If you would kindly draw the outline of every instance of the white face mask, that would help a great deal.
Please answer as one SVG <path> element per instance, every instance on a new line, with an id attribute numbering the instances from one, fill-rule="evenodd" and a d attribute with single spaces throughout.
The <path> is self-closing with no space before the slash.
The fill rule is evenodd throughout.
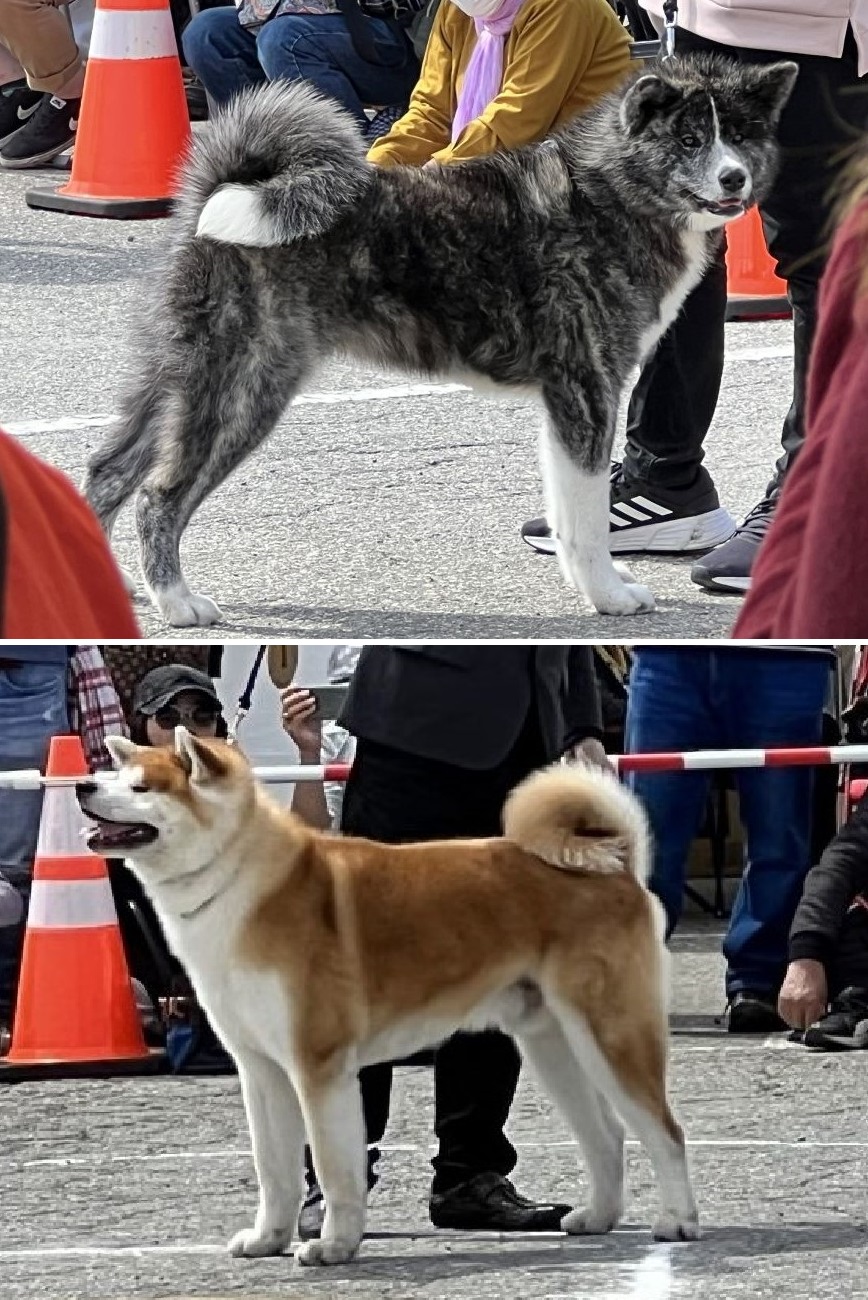
<path id="1" fill-rule="evenodd" d="M 455 5 L 469 17 L 483 19 L 489 17 L 501 7 L 503 0 L 451 0 Z"/>

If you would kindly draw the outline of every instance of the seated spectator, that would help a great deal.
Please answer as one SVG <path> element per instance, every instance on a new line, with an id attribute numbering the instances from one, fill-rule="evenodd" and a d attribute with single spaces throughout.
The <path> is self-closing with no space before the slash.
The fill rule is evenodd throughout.
<path id="1" fill-rule="evenodd" d="M 355 753 L 355 738 L 336 721 L 315 719 L 316 701 L 311 691 L 304 687 L 291 685 L 280 693 L 282 726 L 298 748 L 300 762 L 310 764 L 351 763 Z M 318 830 L 340 829 L 344 789 L 344 783 L 297 782 L 293 795 L 292 810 Z M 361 642 L 340 644 L 331 653 L 326 674 L 331 685 L 351 683 L 362 647 Z"/>
<path id="2" fill-rule="evenodd" d="M 196 736 L 225 738 L 228 730 L 221 703 L 210 677 L 195 669 L 178 664 L 168 664 L 152 669 L 139 683 L 133 695 L 133 715 L 130 721 L 130 738 L 137 744 L 154 747 L 173 746 L 175 729 L 182 724 Z"/>
<path id="3" fill-rule="evenodd" d="M 140 634 L 122 578 L 95 516 L 64 475 L 40 461 L 0 430 L 0 637 L 87 640 L 138 638 Z"/>
<path id="4" fill-rule="evenodd" d="M 803 1041 L 808 1047 L 829 1050 L 868 1048 L 868 798 L 863 798 L 807 876 L 789 935 L 789 963 L 777 1003 L 782 1019 L 796 1031 L 803 1031 Z"/>
<path id="5" fill-rule="evenodd" d="M 368 159 L 377 165 L 447 163 L 522 145 L 545 136 L 552 128 L 571 119 L 621 82 L 630 67 L 630 38 L 606 0 L 503 0 L 499 7 L 490 0 L 443 0 L 432 29 L 419 78 L 406 113 L 370 148 Z"/>
<path id="6" fill-rule="evenodd" d="M 406 104 L 420 67 L 403 27 L 383 19 L 363 18 L 367 39 L 363 50 L 349 27 L 338 0 L 280 0 L 276 6 L 269 0 L 241 0 L 239 7 L 220 7 L 200 11 L 184 31 L 182 42 L 185 59 L 217 106 L 225 104 L 241 90 L 273 80 L 302 81 L 337 101 L 353 115 L 364 132 L 369 128 L 365 105 Z"/>
<path id="7" fill-rule="evenodd" d="M 120 860 L 108 863 L 110 876 L 131 972 L 142 984 L 152 1004 L 157 1005 L 162 997 L 182 999 L 185 1007 L 184 1021 L 174 1024 L 168 1035 L 166 1047 L 173 1070 L 200 1073 L 226 1073 L 235 1069 L 196 1003 L 188 976 L 169 950 L 152 907 L 139 882 Z M 183 725 L 196 736 L 225 738 L 228 730 L 221 701 L 209 676 L 194 668 L 175 663 L 159 665 L 144 675 L 133 691 L 129 728 L 130 738 L 140 746 L 173 747 L 175 727 Z"/>
<path id="8" fill-rule="evenodd" d="M 7 80 L 0 91 L 0 166 L 11 169 L 37 167 L 47 163 L 74 143 L 84 78 L 83 62 L 62 0 L 51 3 L 40 0 L 0 0 L 0 40 L 24 71 L 27 77 Z"/>

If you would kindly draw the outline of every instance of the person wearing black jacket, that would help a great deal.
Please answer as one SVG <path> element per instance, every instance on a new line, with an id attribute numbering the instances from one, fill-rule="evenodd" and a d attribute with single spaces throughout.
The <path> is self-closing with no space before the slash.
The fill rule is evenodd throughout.
<path id="1" fill-rule="evenodd" d="M 808 874 L 790 932 L 789 943 L 789 964 L 779 997 L 779 1015 L 794 1029 L 802 1032 L 806 1046 L 830 1050 L 868 1047 L 868 798 L 863 798 Z"/>
<path id="2" fill-rule="evenodd" d="M 393 843 L 500 834 L 502 806 L 509 791 L 528 774 L 576 747 L 591 761 L 604 762 L 600 703 L 590 646 L 468 645 L 370 646 L 363 648 L 339 723 L 357 737 L 356 753 L 344 798 L 341 831 Z M 439 1143 L 430 1203 L 431 1218 L 437 1227 L 556 1231 L 567 1206 L 534 1203 L 520 1196 L 507 1177 L 516 1164 L 516 1152 L 503 1132 L 519 1075 L 520 1059 L 513 1040 L 499 1032 L 455 1035 L 438 1049 L 435 1059 L 435 1130 Z M 369 1147 L 381 1139 L 387 1121 L 392 1067 L 379 1064 L 360 1073 Z M 322 1211 L 321 1194 L 314 1182 L 299 1219 L 302 1236 L 318 1233 Z"/>

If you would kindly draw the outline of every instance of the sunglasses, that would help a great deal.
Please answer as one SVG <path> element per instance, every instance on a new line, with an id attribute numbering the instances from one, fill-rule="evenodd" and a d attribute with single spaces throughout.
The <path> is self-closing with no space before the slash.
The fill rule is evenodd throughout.
<path id="1" fill-rule="evenodd" d="M 213 725 L 222 715 L 222 710 L 208 705 L 200 705 L 188 712 L 181 710 L 175 706 L 170 705 L 156 711 L 153 716 L 157 724 L 164 730 L 173 730 L 182 724 L 192 724 L 199 727 L 207 727 Z"/>

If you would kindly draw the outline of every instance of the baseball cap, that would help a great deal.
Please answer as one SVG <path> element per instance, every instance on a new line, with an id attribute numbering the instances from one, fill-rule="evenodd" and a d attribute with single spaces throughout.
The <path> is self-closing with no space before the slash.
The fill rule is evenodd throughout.
<path id="1" fill-rule="evenodd" d="M 222 712 L 222 704 L 210 678 L 201 671 L 184 665 L 168 664 L 153 669 L 145 675 L 135 687 L 132 702 L 134 712 L 151 716 L 166 706 L 178 695 L 186 691 L 195 691 L 206 696 L 216 704 L 217 710 Z"/>

